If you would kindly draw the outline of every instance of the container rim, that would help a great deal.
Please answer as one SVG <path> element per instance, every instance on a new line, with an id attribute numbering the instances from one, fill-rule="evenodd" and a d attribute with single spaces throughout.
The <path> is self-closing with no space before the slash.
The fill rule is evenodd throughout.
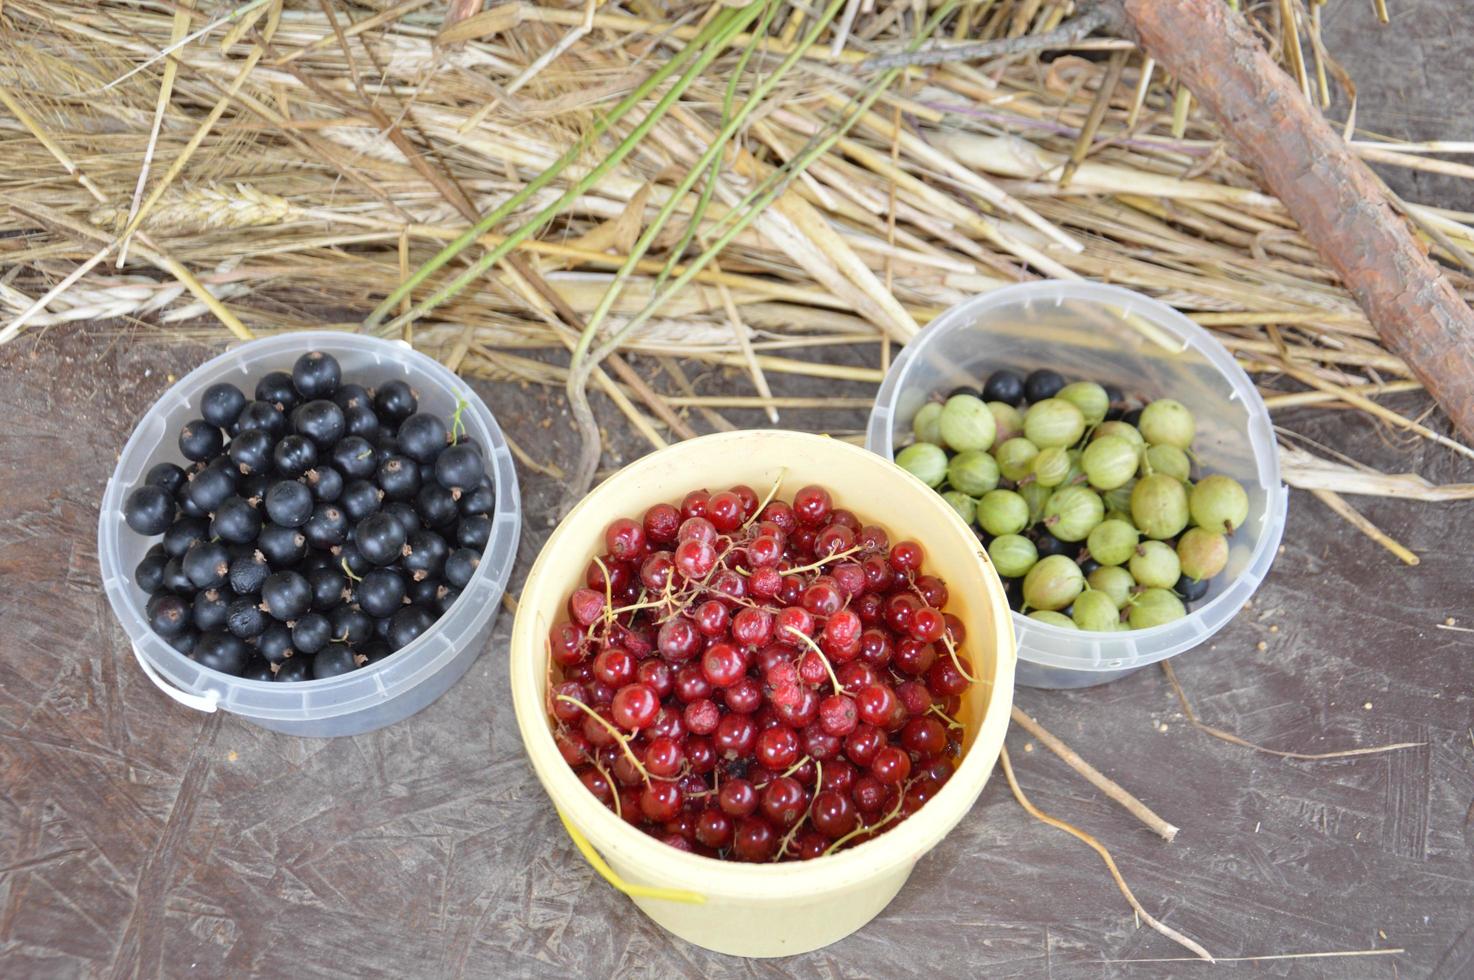
<path id="1" fill-rule="evenodd" d="M 931 340 L 955 329 L 954 325 L 998 307 L 1039 304 L 1059 305 L 1068 300 L 1096 304 L 1123 318 L 1145 314 L 1166 335 L 1152 338 L 1160 345 L 1169 336 L 1181 342 L 1177 353 L 1191 348 L 1204 357 L 1234 389 L 1235 397 L 1246 404 L 1251 423 L 1247 436 L 1267 503 L 1263 518 L 1269 532 L 1261 535 L 1242 571 L 1211 601 L 1193 610 L 1181 620 L 1146 629 L 1128 631 L 1134 648 L 1130 656 L 1102 658 L 1098 646 L 1129 634 L 1065 629 L 1010 611 L 1019 641 L 1018 656 L 1028 663 L 1083 672 L 1114 673 L 1154 664 L 1202 643 L 1225 624 L 1250 597 L 1272 563 L 1282 537 L 1289 493 L 1281 481 L 1277 443 L 1263 398 L 1233 356 L 1216 338 L 1178 311 L 1156 299 L 1122 287 L 1103 283 L 1047 280 L 1001 286 L 953 305 L 925 326 L 894 359 L 880 387 L 867 424 L 866 449 L 893 460 L 892 420 L 898 398 L 918 357 Z M 1024 640 L 1032 632 L 1067 641 L 1076 640 L 1070 653 L 1062 655 L 1031 648 Z M 1162 639 L 1185 628 L 1192 634 L 1174 642 L 1162 643 Z M 1204 621 L 1213 616 L 1220 619 L 1211 629 Z"/>
<path id="2" fill-rule="evenodd" d="M 170 386 L 136 423 L 107 482 L 98 519 L 98 549 L 104 589 L 115 616 L 135 650 L 175 686 L 188 694 L 217 697 L 219 708 L 253 719 L 296 721 L 333 718 L 391 700 L 438 673 L 456 655 L 457 647 L 442 629 L 450 617 L 479 603 L 470 622 L 457 632 L 469 636 L 494 615 L 514 565 L 521 521 L 518 483 L 507 442 L 489 409 L 471 386 L 437 362 L 400 341 L 334 330 L 289 331 L 235 344 L 208 359 Z M 271 355 L 312 349 L 336 353 L 365 353 L 416 374 L 416 383 L 430 383 L 468 404 L 461 420 L 486 449 L 497 498 L 486 556 L 454 604 L 421 636 L 382 660 L 337 677 L 284 684 L 235 677 L 204 668 L 179 652 L 147 628 L 130 575 L 120 561 L 123 497 L 131 488 L 119 477 L 137 457 L 152 452 L 155 447 L 142 445 L 149 435 L 145 421 L 161 407 L 190 403 L 201 388 L 220 379 L 221 367 L 254 381 L 236 361 L 243 355 Z M 249 703 L 241 703 L 239 694 L 249 695 Z"/>
<path id="3" fill-rule="evenodd" d="M 927 806 L 957 811 L 944 827 L 911 819 L 878 838 L 833 855 L 804 862 L 801 882 L 795 882 L 792 863 L 750 864 L 724 861 L 679 851 L 631 827 L 596 800 L 561 759 L 544 711 L 544 680 L 533 672 L 527 651 L 545 645 L 549 625 L 533 621 L 526 598 L 547 587 L 563 591 L 569 583 L 549 581 L 561 541 L 575 512 L 602 504 L 611 487 L 639 477 L 696 444 L 735 442 L 757 435 L 792 444 L 791 452 L 831 452 L 849 456 L 895 486 L 895 497 L 907 500 L 900 513 L 912 508 L 930 508 L 953 526 L 957 535 L 975 544 L 975 539 L 950 507 L 915 477 L 886 461 L 882 469 L 871 466 L 878 457 L 861 448 L 820 435 L 777 429 L 717 433 L 678 443 L 647 455 L 616 472 L 587 495 L 549 537 L 525 581 L 509 652 L 514 708 L 530 760 L 554 807 L 564 809 L 598 849 L 608 848 L 640 867 L 659 868 L 659 885 L 729 898 L 793 897 L 826 892 L 850 882 L 914 863 L 939 843 L 970 810 L 997 760 L 977 746 L 1003 742 L 1012 702 L 1015 656 L 1011 618 L 996 614 L 993 636 L 997 666 L 990 687 L 984 714 L 961 765 Z M 1008 608 L 1002 585 L 982 549 L 970 547 L 988 602 L 999 612 Z M 538 741 L 536 753 L 527 740 Z"/>

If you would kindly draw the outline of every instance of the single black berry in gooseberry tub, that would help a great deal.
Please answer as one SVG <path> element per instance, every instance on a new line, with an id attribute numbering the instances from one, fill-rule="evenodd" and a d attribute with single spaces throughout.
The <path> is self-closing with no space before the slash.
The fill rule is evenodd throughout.
<path id="1" fill-rule="evenodd" d="M 1065 378 L 1057 372 L 1047 369 L 1038 369 L 1030 373 L 1025 380 L 1025 398 L 1030 404 L 1052 398 L 1067 384 Z"/>
<path id="2" fill-rule="evenodd" d="M 1207 579 L 1195 580 L 1183 574 L 1178 580 L 1173 589 L 1184 601 L 1191 602 L 1203 599 L 1209 588 L 1211 582 Z"/>
<path id="3" fill-rule="evenodd" d="M 1016 408 L 1025 400 L 1025 380 L 1017 373 L 1003 368 L 990 374 L 984 385 L 981 397 L 985 402 L 994 401 L 1000 402 Z"/>

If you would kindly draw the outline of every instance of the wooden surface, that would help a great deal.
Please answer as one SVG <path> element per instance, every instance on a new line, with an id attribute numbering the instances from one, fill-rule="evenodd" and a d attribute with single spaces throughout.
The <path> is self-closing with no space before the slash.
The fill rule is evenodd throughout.
<path id="1" fill-rule="evenodd" d="M 1097 857 L 1080 843 L 1025 816 L 996 774 L 969 816 L 918 868 L 895 902 L 868 928 L 829 949 L 787 962 L 744 962 L 707 953 L 666 936 L 591 872 L 567 840 L 523 756 L 506 688 L 508 615 L 467 677 L 424 713 L 377 734 L 326 741 L 277 736 L 227 715 L 201 716 L 164 699 L 140 673 L 99 589 L 95 542 L 97 500 L 132 423 L 171 381 L 211 351 L 162 343 L 153 333 L 73 327 L 0 349 L 0 827 L 0 978 L 87 976 L 444 977 L 609 976 L 1192 976 L 1206 966 L 1118 962 L 1182 955 L 1168 940 L 1137 926 Z M 1164 844 L 1019 731 L 1008 740 L 1021 782 L 1036 804 L 1100 837 L 1147 908 L 1223 957 L 1404 947 L 1397 956 L 1229 964 L 1214 975 L 1365 977 L 1474 977 L 1474 635 L 1434 628 L 1449 616 L 1474 627 L 1474 504 L 1427 505 L 1355 499 L 1367 515 L 1422 556 L 1422 566 L 1408 569 L 1301 492 L 1293 494 L 1285 549 L 1252 606 L 1210 644 L 1174 662 L 1203 720 L 1276 748 L 1316 752 L 1410 740 L 1427 745 L 1382 756 L 1314 763 L 1280 760 L 1213 739 L 1188 727 L 1160 670 L 1149 668 L 1107 687 L 1069 693 L 1020 690 L 1022 707 L 1183 831 Z M 1433 480 L 1471 479 L 1470 467 L 1423 443 L 1391 445 L 1359 414 L 1286 416 L 1283 423 L 1383 468 L 1417 468 Z M 505 427 L 539 461 L 567 460 L 574 446 L 559 392 L 477 385 Z M 514 591 L 551 524 L 557 482 L 521 468 L 528 519 Z M 860 426 L 864 413 L 793 414 L 784 421 L 839 430 Z M 785 394 L 805 391 L 804 379 L 783 378 Z M 625 458 L 644 448 L 618 437 Z"/>

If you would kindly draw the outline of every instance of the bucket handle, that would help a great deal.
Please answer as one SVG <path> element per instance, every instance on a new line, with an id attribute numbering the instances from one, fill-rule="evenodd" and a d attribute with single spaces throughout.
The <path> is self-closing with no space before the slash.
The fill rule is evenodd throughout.
<path id="1" fill-rule="evenodd" d="M 698 893 L 683 890 L 645 886 L 629 883 L 617 875 L 590 843 L 572 824 L 560 808 L 557 813 L 567 833 L 577 848 L 593 869 L 614 888 L 632 898 L 650 898 L 690 904 L 705 904 L 706 897 Z"/>
<path id="2" fill-rule="evenodd" d="M 177 702 L 193 709 L 204 712 L 214 712 L 218 710 L 219 693 L 214 690 L 208 690 L 204 696 L 191 694 L 180 690 L 167 682 L 143 656 L 135 644 L 133 650 L 136 660 L 144 673 L 160 691 Z"/>

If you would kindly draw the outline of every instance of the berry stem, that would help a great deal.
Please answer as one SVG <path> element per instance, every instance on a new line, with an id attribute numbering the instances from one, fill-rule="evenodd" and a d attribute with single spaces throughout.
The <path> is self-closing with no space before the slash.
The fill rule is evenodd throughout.
<path id="1" fill-rule="evenodd" d="M 961 675 L 971 684 L 977 683 L 977 679 L 970 674 L 962 665 L 955 648 L 949 636 L 945 632 L 942 638 L 949 655 L 954 665 Z"/>
<path id="2" fill-rule="evenodd" d="M 852 839 L 864 833 L 877 830 L 894 820 L 899 814 L 905 799 L 905 793 L 912 781 L 908 780 L 899 793 L 895 804 L 891 811 L 875 823 L 858 827 L 833 842 L 825 851 L 823 856 L 828 856 Z"/>
<path id="3" fill-rule="evenodd" d="M 783 837 L 772 861 L 776 862 L 783 859 L 798 832 L 808 820 L 812 812 L 815 800 L 822 785 L 822 762 L 814 760 L 816 767 L 816 779 L 814 792 L 810 794 L 809 802 L 803 815 Z M 806 755 L 803 760 L 797 763 L 782 775 L 788 776 L 810 759 Z"/>
<path id="4" fill-rule="evenodd" d="M 613 725 L 587 705 L 575 698 L 568 695 L 558 694 L 556 699 L 576 706 L 608 731 L 621 747 L 625 755 L 641 774 L 647 785 L 654 777 L 646 769 L 629 744 L 628 738 L 621 733 L 618 728 Z"/>
<path id="5" fill-rule="evenodd" d="M 787 467 L 782 467 L 779 471 L 779 475 L 755 509 L 752 516 L 742 524 L 742 529 L 744 530 L 759 520 L 761 514 L 768 504 L 776 497 L 787 474 Z"/>
<path id="6" fill-rule="evenodd" d="M 819 658 L 829 676 L 835 694 L 842 693 L 844 690 L 823 651 L 813 640 L 796 627 L 791 625 L 785 627 L 785 630 L 800 638 Z"/>

